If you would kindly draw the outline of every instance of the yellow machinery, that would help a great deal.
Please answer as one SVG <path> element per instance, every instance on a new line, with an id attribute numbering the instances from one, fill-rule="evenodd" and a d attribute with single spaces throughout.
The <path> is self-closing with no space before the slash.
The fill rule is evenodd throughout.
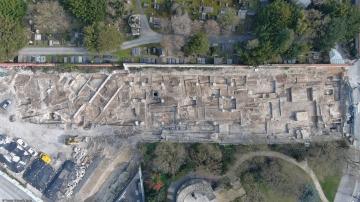
<path id="1" fill-rule="evenodd" d="M 81 139 L 77 136 L 68 136 L 65 140 L 65 144 L 68 145 L 72 145 L 77 144 L 81 142 Z"/>
<path id="2" fill-rule="evenodd" d="M 40 159 L 46 164 L 50 164 L 52 160 L 51 156 L 45 153 L 40 153 Z"/>

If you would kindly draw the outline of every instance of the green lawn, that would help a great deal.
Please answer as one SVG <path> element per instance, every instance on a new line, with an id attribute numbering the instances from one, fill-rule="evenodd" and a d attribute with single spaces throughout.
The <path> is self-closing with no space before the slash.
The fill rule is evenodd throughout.
<path id="1" fill-rule="evenodd" d="M 113 54 L 121 61 L 127 58 L 133 57 L 131 55 L 131 49 L 127 49 L 125 50 L 119 50 L 114 53 Z"/>
<path id="2" fill-rule="evenodd" d="M 324 192 L 329 201 L 334 201 L 335 196 L 341 179 L 341 176 L 327 176 L 324 180 L 320 182 Z"/>
<path id="3" fill-rule="evenodd" d="M 274 190 L 270 187 L 265 185 L 260 185 L 260 189 L 263 193 L 265 197 L 265 201 L 268 202 L 296 202 L 297 200 L 298 199 L 294 196 L 285 196 Z"/>

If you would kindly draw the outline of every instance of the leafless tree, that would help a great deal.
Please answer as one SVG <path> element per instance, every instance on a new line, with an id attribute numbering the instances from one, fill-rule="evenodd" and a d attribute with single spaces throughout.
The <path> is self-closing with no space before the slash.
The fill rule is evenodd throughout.
<path id="1" fill-rule="evenodd" d="M 171 32 L 171 28 L 170 21 L 168 18 L 160 18 L 160 28 L 162 33 L 169 33 Z"/>
<path id="2" fill-rule="evenodd" d="M 188 36 L 191 34 L 192 30 L 191 31 L 192 21 L 187 13 L 186 13 L 183 15 L 179 16 L 175 15 L 171 17 L 171 22 L 174 33 L 177 34 L 181 35 Z"/>
<path id="3" fill-rule="evenodd" d="M 202 21 L 198 20 L 194 20 L 192 23 L 192 33 L 197 33 L 203 31 L 204 25 L 203 25 L 204 23 Z"/>
<path id="4" fill-rule="evenodd" d="M 187 156 L 186 151 L 183 145 L 181 144 L 172 143 L 166 142 L 167 143 L 162 143 L 156 146 L 155 153 L 156 157 L 153 161 L 153 168 L 157 171 L 159 171 L 165 173 L 174 175 L 184 163 Z"/>
<path id="5" fill-rule="evenodd" d="M 179 55 L 183 52 L 181 52 L 181 48 L 185 45 L 185 40 L 183 36 L 177 35 L 165 35 L 162 40 L 161 42 L 161 46 L 165 49 L 168 55 Z"/>
<path id="6" fill-rule="evenodd" d="M 40 2 L 35 5 L 33 10 L 34 14 L 34 21 L 36 25 L 37 28 L 43 33 L 61 33 L 65 32 L 69 29 L 70 25 L 70 18 L 66 13 L 63 8 L 59 3 L 58 1 L 43 1 L 45 2 Z"/>
<path id="7" fill-rule="evenodd" d="M 219 24 L 214 20 L 207 20 L 204 26 L 206 33 L 211 36 L 214 35 L 219 35 L 221 30 Z"/>
<path id="8" fill-rule="evenodd" d="M 219 146 L 214 144 L 200 144 L 193 148 L 190 152 L 190 156 L 193 162 L 198 168 L 198 169 L 202 169 L 206 170 L 211 173 L 215 174 L 219 174 L 221 171 L 223 165 L 222 164 L 222 152 Z"/>

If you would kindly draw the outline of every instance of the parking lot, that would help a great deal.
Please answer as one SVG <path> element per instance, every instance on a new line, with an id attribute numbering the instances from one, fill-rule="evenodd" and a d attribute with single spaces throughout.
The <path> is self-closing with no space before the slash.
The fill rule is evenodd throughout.
<path id="1" fill-rule="evenodd" d="M 5 135 L 0 135 L 0 163 L 1 163 L 7 168 L 16 173 L 21 173 L 29 163 L 31 159 L 37 157 L 38 153 L 31 147 L 21 139 L 20 138 L 14 139 L 9 137 Z"/>

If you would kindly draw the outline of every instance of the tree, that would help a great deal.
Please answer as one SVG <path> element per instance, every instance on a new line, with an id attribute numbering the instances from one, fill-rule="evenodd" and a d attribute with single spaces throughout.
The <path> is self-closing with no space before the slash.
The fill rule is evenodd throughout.
<path id="1" fill-rule="evenodd" d="M 158 144 L 156 148 L 154 153 L 155 157 L 153 161 L 153 167 L 155 171 L 161 172 L 167 174 L 175 175 L 176 173 L 179 169 L 184 163 L 187 155 L 186 151 L 183 145 L 174 143 L 166 142 L 167 143 L 162 143 Z"/>
<path id="2" fill-rule="evenodd" d="M 161 175 L 158 173 L 153 173 L 150 178 L 150 179 L 146 181 L 146 183 L 150 188 L 150 189 L 154 190 L 158 192 L 159 191 L 163 188 L 164 184 L 164 183 L 161 178 Z"/>
<path id="3" fill-rule="evenodd" d="M 196 33 L 198 32 L 202 32 L 203 30 L 203 21 L 198 20 L 194 20 L 193 22 L 192 20 L 191 28 L 192 32 Z"/>
<path id="4" fill-rule="evenodd" d="M 211 36 L 215 36 L 220 34 L 220 27 L 218 23 L 214 20 L 207 20 L 204 26 L 205 30 L 207 34 L 207 35 Z"/>
<path id="5" fill-rule="evenodd" d="M 125 4 L 123 0 L 109 0 L 108 3 L 107 9 L 107 13 L 114 19 L 122 17 L 125 11 Z"/>
<path id="6" fill-rule="evenodd" d="M 84 28 L 84 44 L 87 48 L 90 51 L 94 52 L 103 53 L 107 51 L 112 51 L 116 49 L 120 46 L 121 43 L 123 38 L 122 34 L 118 31 L 114 25 L 106 25 L 103 23 L 95 23 L 95 24 L 88 26 Z"/>
<path id="7" fill-rule="evenodd" d="M 200 54 L 206 54 L 208 51 L 210 46 L 209 43 L 207 36 L 203 33 L 201 32 L 202 33 L 198 33 L 191 37 L 185 46 L 185 53 L 189 55 Z"/>
<path id="8" fill-rule="evenodd" d="M 190 35 L 192 30 L 191 29 L 192 21 L 187 13 L 183 14 L 185 15 L 175 15 L 171 17 L 171 22 L 172 28 L 175 34 L 183 35 L 186 36 Z"/>
<path id="9" fill-rule="evenodd" d="M 64 0 L 64 2 L 66 6 L 75 17 L 76 17 L 82 22 L 86 25 L 88 25 L 104 20 L 106 12 L 106 0 Z"/>
<path id="10" fill-rule="evenodd" d="M 315 49 L 322 51 L 329 51 L 337 43 L 341 43 L 346 42 L 353 39 L 355 34 L 360 33 L 360 9 L 354 6 L 348 1 L 341 1 L 341 2 L 330 0 L 322 4 L 319 9 L 324 15 L 327 19 L 327 23 L 323 26 L 321 28 L 322 31 L 316 36 L 318 36 L 315 41 Z"/>
<path id="11" fill-rule="evenodd" d="M 123 40 L 123 38 L 122 34 L 118 31 L 114 25 L 106 25 L 100 27 L 100 31 L 98 36 L 97 45 L 97 51 L 100 52 L 111 51 L 116 49 L 119 47 Z"/>
<path id="12" fill-rule="evenodd" d="M 311 47 L 310 46 L 308 43 L 302 42 L 294 42 L 292 46 L 283 54 L 286 58 L 297 58 L 295 57 L 300 56 L 304 53 L 305 53 L 309 52 Z"/>
<path id="13" fill-rule="evenodd" d="M 344 30 L 346 30 L 346 25 L 343 20 L 342 18 L 333 18 L 324 28 L 325 31 L 320 35 L 318 37 L 315 43 L 315 46 L 317 50 L 324 51 L 328 51 L 332 48 L 334 47 L 337 42 L 343 42 L 345 39 L 345 35 Z"/>
<path id="14" fill-rule="evenodd" d="M 220 145 L 212 144 L 197 144 L 191 149 L 190 153 L 190 157 L 193 163 L 199 168 L 204 169 L 212 173 L 216 173 L 217 174 L 221 173 L 222 169 L 222 152 L 219 146 Z"/>
<path id="15" fill-rule="evenodd" d="M 8 18 L 10 18 L 15 21 L 21 21 L 24 16 L 25 16 L 26 12 L 26 8 L 27 6 L 25 1 L 21 0 L 0 0 L 0 16 Z"/>
<path id="16" fill-rule="evenodd" d="M 89 26 L 88 26 L 84 28 L 84 44 L 87 49 L 92 52 L 96 52 L 97 51 L 97 47 L 98 31 L 98 24 L 94 24 Z"/>
<path id="17" fill-rule="evenodd" d="M 237 55 L 239 56 L 243 63 L 251 65 L 257 65 L 265 63 L 273 57 L 275 57 L 271 43 L 268 41 L 259 41 L 258 39 L 254 39 L 247 42 L 245 42 L 238 44 L 235 48 Z"/>
<path id="18" fill-rule="evenodd" d="M 305 16 L 304 11 L 289 3 L 283 0 L 276 0 L 267 6 L 261 9 L 256 18 L 255 28 L 257 39 L 251 41 L 239 44 L 236 49 L 237 54 L 239 55 L 243 62 L 253 65 L 262 64 L 280 56 L 285 57 L 291 56 L 295 58 L 306 50 L 302 45 L 309 26 L 309 23 Z"/>
<path id="19" fill-rule="evenodd" d="M 166 51 L 168 55 L 175 55 L 180 53 L 181 52 L 181 48 L 184 46 L 185 42 L 185 40 L 183 36 L 175 35 L 166 35 L 162 37 L 161 45 Z"/>
<path id="20" fill-rule="evenodd" d="M 311 10 L 306 10 L 305 13 L 306 19 L 310 22 L 308 31 L 305 36 L 310 44 L 314 44 L 317 39 L 318 36 L 323 35 L 324 30 L 323 27 L 329 22 L 331 18 L 329 16 L 325 16 L 321 11 L 314 9 L 309 9 Z"/>
<path id="21" fill-rule="evenodd" d="M 252 202 L 265 201 L 266 196 L 262 193 L 259 185 L 257 184 L 256 183 L 256 179 L 248 172 L 242 176 L 241 183 L 243 184 L 244 188 L 246 191 L 246 195 L 241 198 L 239 198 L 232 202 Z"/>
<path id="22" fill-rule="evenodd" d="M 298 200 L 300 202 L 315 202 L 320 201 L 320 199 L 315 188 L 312 184 L 307 184 L 303 186 L 301 195 L 300 196 Z"/>
<path id="23" fill-rule="evenodd" d="M 277 36 L 275 36 L 274 46 L 274 50 L 279 53 L 283 53 L 287 51 L 290 48 L 294 41 L 294 31 L 286 28 L 286 29 L 280 31 Z"/>
<path id="24" fill-rule="evenodd" d="M 11 19 L 0 16 L 0 59 L 7 59 L 19 49 L 26 45 L 26 36 L 24 28 L 16 21 L 15 21 Z"/>
<path id="25" fill-rule="evenodd" d="M 286 28 L 294 30 L 301 29 L 297 27 L 304 26 L 300 23 L 304 23 L 300 17 L 304 15 L 300 13 L 304 12 L 303 11 L 291 4 L 283 0 L 276 0 L 265 7 L 261 9 L 256 19 L 256 33 L 259 35 L 265 35 L 266 37 L 270 37 L 276 33 Z"/>
<path id="26" fill-rule="evenodd" d="M 37 27 L 42 33 L 63 33 L 67 31 L 69 29 L 70 25 L 70 19 L 63 8 L 58 2 L 59 1 L 43 1 L 45 2 L 38 3 L 35 5 L 34 12 L 34 20 Z"/>
<path id="27" fill-rule="evenodd" d="M 222 28 L 224 29 L 228 29 L 235 24 L 236 20 L 236 12 L 233 8 L 229 8 L 227 9 L 226 9 L 225 13 L 219 15 L 218 17 L 218 21 Z"/>

